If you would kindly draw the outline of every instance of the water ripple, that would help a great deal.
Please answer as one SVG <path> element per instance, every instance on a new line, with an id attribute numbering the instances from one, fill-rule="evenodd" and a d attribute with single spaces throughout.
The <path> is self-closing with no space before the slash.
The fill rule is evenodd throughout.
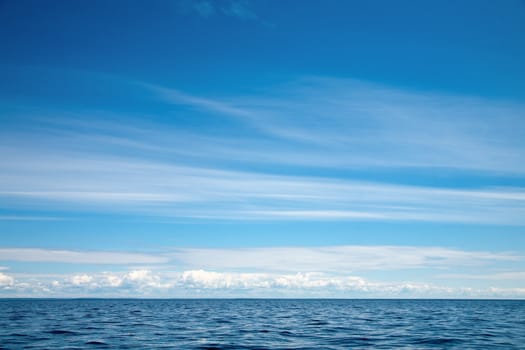
<path id="1" fill-rule="evenodd" d="M 525 301 L 423 300 L 128 300 L 111 299 L 47 300 L 0 299 L 0 349 L 48 349 L 98 349 L 107 348 L 130 349 L 262 349 L 334 349 L 362 348 L 449 349 L 479 348 L 496 349 L 525 349 Z"/>

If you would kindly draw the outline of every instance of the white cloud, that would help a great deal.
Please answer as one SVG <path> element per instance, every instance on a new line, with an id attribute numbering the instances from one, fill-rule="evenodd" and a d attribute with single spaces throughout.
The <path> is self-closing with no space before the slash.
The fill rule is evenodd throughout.
<path id="1" fill-rule="evenodd" d="M 135 292 L 140 294 L 145 291 L 153 289 L 162 289 L 169 288 L 172 284 L 163 282 L 158 274 L 152 273 L 152 271 L 144 269 L 139 269 L 121 273 L 108 272 L 74 275 L 61 281 L 53 280 L 50 285 L 57 288 L 57 291 L 74 292 L 79 292 L 77 287 L 81 287 L 92 292 L 108 291 L 112 290 L 117 291 L 121 290 Z M 72 291 L 71 287 L 76 287 Z"/>
<path id="2" fill-rule="evenodd" d="M 258 17 L 249 6 L 248 0 L 233 0 L 229 2 L 228 6 L 222 9 L 223 13 L 228 16 L 235 17 L 244 20 L 256 20 Z"/>
<path id="3" fill-rule="evenodd" d="M 440 274 L 436 276 L 436 278 L 445 279 L 450 279 L 473 280 L 520 280 L 525 281 L 525 271 L 509 271 L 505 272 L 500 272 L 485 274 L 470 274 L 460 273 Z"/>
<path id="4" fill-rule="evenodd" d="M 112 273 L 108 272 L 76 275 L 60 280 L 39 280 L 34 277 L 27 281 L 15 282 L 13 278 L 0 275 L 0 285 L 8 286 L 2 292 L 14 295 L 50 296 L 79 296 L 83 295 L 172 297 L 177 296 L 196 297 L 219 296 L 275 296 L 298 297 L 397 297 L 418 298 L 422 297 L 439 298 L 445 297 L 464 298 L 489 298 L 493 297 L 512 298 L 525 298 L 525 288 L 501 288 L 495 287 L 481 288 L 440 286 L 432 283 L 410 282 L 379 282 L 371 281 L 359 276 L 348 275 L 342 276 L 311 272 L 290 274 L 221 272 L 206 270 L 188 270 L 180 272 L 155 273 L 148 270 L 133 270 L 126 273 Z"/>
<path id="5" fill-rule="evenodd" d="M 206 0 L 181 0 L 176 2 L 177 9 L 180 13 L 188 15 L 197 15 L 203 18 L 207 18 L 215 14 L 215 8 L 213 2 Z"/>
<path id="6" fill-rule="evenodd" d="M 76 275 L 71 278 L 71 283 L 76 286 L 89 284 L 90 283 L 93 281 L 93 277 L 86 274 L 81 274 L 83 275 Z"/>
<path id="7" fill-rule="evenodd" d="M 245 97 L 241 96 L 213 100 L 184 94 L 179 91 L 150 86 L 157 91 L 168 103 L 187 104 L 244 122 L 270 137 L 278 138 L 265 146 L 274 144 L 276 148 L 257 149 L 257 160 L 265 159 L 264 154 L 270 151 L 274 162 L 293 164 L 299 160 L 314 167 L 403 167 L 437 168 L 442 167 L 497 172 L 524 173 L 523 142 L 525 106 L 516 103 L 479 99 L 473 97 L 415 93 L 377 86 L 354 80 L 311 77 L 288 84 L 284 87 L 260 96 Z M 241 147 L 237 144 L 230 148 L 230 156 L 241 155 L 252 147 Z M 300 143 L 303 152 L 292 152 Z"/>
<path id="8" fill-rule="evenodd" d="M 242 20 L 256 20 L 259 18 L 251 8 L 250 2 L 245 0 L 227 0 L 223 1 L 211 0 L 213 1 L 205 0 L 185 0 L 177 2 L 180 12 L 187 14 L 194 14 L 204 18 L 209 18 L 213 16 L 220 15 L 236 18 Z"/>
<path id="9" fill-rule="evenodd" d="M 192 1 L 193 5 L 193 9 L 201 16 L 206 17 L 212 16 L 215 11 L 215 10 L 211 2 L 207 1 Z"/>
<path id="10" fill-rule="evenodd" d="M 10 286 L 14 284 L 14 278 L 8 275 L 1 272 L 0 273 L 0 287 Z"/>
<path id="11" fill-rule="evenodd" d="M 143 269 L 139 270 L 135 270 L 128 273 L 123 277 L 124 281 L 129 281 L 130 283 L 134 283 L 139 285 L 143 288 L 166 288 L 170 287 L 170 283 L 162 283 L 161 278 L 157 275 L 153 274 L 150 270 Z"/>
<path id="12" fill-rule="evenodd" d="M 105 280 L 103 283 L 104 285 L 106 284 L 110 286 L 111 287 L 120 287 L 122 284 L 124 279 L 121 277 L 111 274 L 107 274 L 104 276 Z"/>
<path id="13" fill-rule="evenodd" d="M 511 252 L 470 251 L 440 247 L 418 246 L 374 246 L 345 245 L 341 246 L 238 248 L 174 248 L 151 254 L 122 252 L 57 250 L 38 248 L 0 248 L 0 261 L 54 262 L 59 263 L 121 265 L 136 266 L 152 265 L 162 269 L 174 262 L 180 266 L 198 269 L 227 270 L 246 270 L 262 272 L 299 272 L 312 271 L 333 273 L 338 272 L 346 273 L 353 271 L 388 270 L 488 265 L 498 262 L 514 262 L 523 261 L 524 257 Z M 153 281 L 148 268 L 135 269 L 125 278 L 130 281 L 149 280 Z M 110 283 L 119 283 L 115 280 Z"/>
<path id="14" fill-rule="evenodd" d="M 52 221 L 65 220 L 62 218 L 47 216 L 31 216 L 11 215 L 2 215 L 4 216 L 0 216 L 0 221 Z"/>
<path id="15" fill-rule="evenodd" d="M 226 122 L 221 132 L 199 128 L 184 129 L 176 124 L 127 117 L 125 126 L 112 113 L 96 112 L 92 115 L 66 115 L 61 121 L 51 118 L 32 123 L 25 130 L 3 131 L 0 152 L 0 198 L 14 204 L 16 208 L 119 212 L 157 217 L 232 220 L 301 220 L 422 221 L 525 225 L 525 187 L 497 186 L 499 179 L 492 181 L 493 185 L 458 189 L 359 181 L 348 178 L 303 176 L 314 169 L 324 174 L 339 174 L 338 170 L 401 170 L 406 180 L 414 178 L 413 168 L 454 175 L 456 170 L 488 174 L 511 175 L 524 174 L 525 105 L 465 97 L 422 94 L 385 88 L 352 80 L 307 78 L 252 96 L 206 97 L 190 95 L 179 90 L 143 83 L 124 83 L 129 91 L 149 92 L 155 99 L 150 104 L 170 104 L 176 114 L 215 122 L 219 119 Z M 276 172 L 284 165 L 296 176 L 249 171 L 255 163 L 259 169 Z M 3 215 L 0 220 L 33 220 L 41 217 Z M 250 137 L 238 137 L 239 131 Z"/>
<path id="16" fill-rule="evenodd" d="M 59 250 L 36 248 L 0 248 L 0 261 L 17 261 L 40 262 L 49 262 L 85 264 L 155 264 L 164 263 L 169 260 L 165 257 L 157 255 L 152 255 L 137 253 L 117 252 L 95 251 L 83 251 Z"/>
<path id="17" fill-rule="evenodd" d="M 15 160 L 0 160 L 0 169 L 4 170 L 0 176 L 0 197 L 16 202 L 18 206 L 47 209 L 51 206 L 71 210 L 105 210 L 165 217 L 223 219 L 232 220 L 304 220 L 429 221 L 525 224 L 525 188 L 446 189 L 416 186 L 405 186 L 380 183 L 300 176 L 279 176 L 237 171 L 229 171 L 102 156 L 87 158 L 81 156 L 69 157 L 57 154 L 47 158 L 44 151 L 40 152 L 38 159 L 17 149 Z"/>
<path id="18" fill-rule="evenodd" d="M 267 280 L 268 276 L 266 274 L 252 273 L 223 273 L 211 271 L 199 270 L 190 270 L 182 272 L 180 279 L 180 284 L 186 287 L 195 288 L 210 288 L 214 289 L 229 288 L 267 288 L 270 286 Z"/>
<path id="19" fill-rule="evenodd" d="M 482 251 L 467 251 L 438 247 L 394 246 L 329 246 L 327 247 L 280 247 L 258 248 L 214 249 L 180 249 L 172 253 L 173 257 L 183 265 L 211 269 L 229 270 L 282 271 L 312 271 L 338 273 L 347 273 L 353 271 L 388 270 L 423 268 L 436 268 L 480 265 L 493 263 L 499 261 L 519 261 L 524 259 L 520 256 L 512 253 L 501 252 L 497 253 Z"/>
<path id="20" fill-rule="evenodd" d="M 492 287 L 488 289 L 487 293 L 491 294 L 492 295 L 503 297 L 511 297 L 519 296 L 519 298 L 525 298 L 525 288 L 504 288 Z"/>
<path id="21" fill-rule="evenodd" d="M 208 271 L 202 270 L 189 270 L 182 273 L 179 281 L 179 285 L 188 288 L 231 289 L 295 289 L 299 290 L 306 289 L 315 289 L 330 290 L 331 288 L 340 290 L 351 289 L 359 289 L 371 285 L 362 278 L 355 276 L 332 276 L 320 273 L 307 272 L 309 273 L 283 274 L 255 273 L 237 273 Z"/>

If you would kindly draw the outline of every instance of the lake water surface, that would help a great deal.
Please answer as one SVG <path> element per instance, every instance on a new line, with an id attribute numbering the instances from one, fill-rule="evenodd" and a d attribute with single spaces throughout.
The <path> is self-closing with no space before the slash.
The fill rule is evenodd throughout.
<path id="1" fill-rule="evenodd" d="M 0 349 L 100 349 L 104 348 L 139 349 L 360 349 L 368 348 L 387 349 L 395 348 L 416 349 L 525 349 L 525 301 L 469 300 L 279 300 L 275 299 L 151 300 L 117 299 L 1 299 L 0 304 Z"/>

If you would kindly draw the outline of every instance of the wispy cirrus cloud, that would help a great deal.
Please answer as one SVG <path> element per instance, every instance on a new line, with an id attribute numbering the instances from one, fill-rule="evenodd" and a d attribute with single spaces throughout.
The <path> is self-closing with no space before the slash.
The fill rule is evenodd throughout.
<path id="1" fill-rule="evenodd" d="M 228 270 L 271 271 L 312 271 L 336 273 L 340 272 L 382 270 L 394 270 L 420 268 L 437 268 L 457 266 L 474 266 L 488 264 L 499 261 L 522 261 L 523 257 L 510 252 L 499 253 L 480 251 L 468 251 L 439 247 L 385 246 L 335 246 L 333 247 L 283 247 L 220 249 L 182 249 L 173 253 L 174 257 L 184 265 L 196 268 Z"/>
<path id="2" fill-rule="evenodd" d="M 401 91 L 352 80 L 310 77 L 245 96 L 195 96 L 182 91 L 152 84 L 117 80 L 122 95 L 140 96 L 141 103 L 161 108 L 167 115 L 153 115 L 145 120 L 113 111 L 80 111 L 57 118 L 54 111 L 39 117 L 14 115 L 12 119 L 15 124 L 28 118 L 31 122 L 13 130 L 9 127 L 1 130 L 0 159 L 0 200 L 14 208 L 86 211 L 106 211 L 154 217 L 223 220 L 293 220 L 442 222 L 525 225 L 525 190 L 517 179 L 512 187 L 501 182 L 501 177 L 520 179 L 524 171 L 525 107 L 516 103 L 467 97 Z M 432 178 L 434 171 L 452 179 L 455 174 L 482 175 L 494 180 L 487 185 L 463 184 L 445 188 L 435 181 L 430 185 L 418 185 L 420 173 Z M 354 172 L 375 175 L 390 171 L 400 172 L 404 185 L 351 177 Z"/>
<path id="3" fill-rule="evenodd" d="M 149 254 L 122 252 L 91 251 L 56 250 L 39 248 L 0 248 L 0 261 L 44 262 L 72 263 L 77 264 L 155 264 L 164 263 L 169 260 L 165 257 Z"/>
<path id="4" fill-rule="evenodd" d="M 349 168 L 354 169 L 374 167 L 379 169 L 400 168 L 443 168 L 505 174 L 521 174 L 525 173 L 523 153 L 525 134 L 525 105 L 516 102 L 432 93 L 406 91 L 349 79 L 307 77 L 245 95 L 196 96 L 175 88 L 105 76 L 86 82 L 88 74 L 76 74 L 85 84 L 106 85 L 119 86 L 106 94 L 113 97 L 117 89 L 119 99 L 129 96 L 141 101 L 140 108 L 147 104 L 154 108 L 172 106 L 171 123 L 159 122 L 158 116 L 148 114 L 149 123 L 135 119 L 132 114 L 121 117 L 114 111 L 97 110 L 69 113 L 62 124 L 54 122 L 54 126 L 35 123 L 42 128 L 25 135 L 48 142 L 59 137 L 82 142 L 74 147 L 92 148 L 104 144 L 111 146 L 110 152 L 138 149 L 192 156 L 185 162 L 235 161 L 245 164 L 301 165 L 315 168 L 326 167 L 334 169 Z M 233 123 L 220 128 L 216 128 L 217 118 L 222 123 L 229 118 Z M 236 129 L 247 131 L 242 127 L 249 127 L 249 137 L 243 137 Z M 186 122 L 190 118 L 202 126 L 196 129 Z M 48 119 L 52 121 L 58 118 L 54 110 Z"/>
<path id="5" fill-rule="evenodd" d="M 485 100 L 480 98 L 419 93 L 386 88 L 353 80 L 314 77 L 303 79 L 270 92 L 266 91 L 260 96 L 230 96 L 219 99 L 202 98 L 184 94 L 177 90 L 151 86 L 169 103 L 190 105 L 213 113 L 238 119 L 255 127 L 264 134 L 294 143 L 298 143 L 312 155 L 312 163 L 321 160 L 321 154 L 333 159 L 332 166 L 433 167 L 443 167 L 500 172 L 524 172 L 517 164 L 522 163 L 525 129 L 523 118 L 525 107 L 518 103 Z"/>
<path id="6" fill-rule="evenodd" d="M 0 215 L 0 221 L 56 221 L 65 220 L 64 218 L 47 216 L 39 216 L 17 215 Z"/>
<path id="7" fill-rule="evenodd" d="M 525 271 L 506 271 L 504 272 L 498 272 L 486 274 L 467 274 L 463 273 L 463 274 L 458 273 L 440 274 L 435 277 L 442 279 L 450 279 L 473 280 L 525 280 Z"/>
<path id="8" fill-rule="evenodd" d="M 22 208 L 50 208 L 83 211 L 88 210 L 95 211 L 106 210 L 122 213 L 138 213 L 148 216 L 219 219 L 224 220 L 350 220 L 373 221 L 419 221 L 524 224 L 525 202 L 525 190 L 521 188 L 501 188 L 451 189 L 390 184 L 321 177 L 271 175 L 259 173 L 196 167 L 148 160 L 56 151 L 42 149 L 38 157 L 20 150 L 9 150 L 9 156 L 0 161 L 0 199 Z"/>
<path id="9" fill-rule="evenodd" d="M 278 247 L 256 248 L 174 248 L 147 254 L 137 252 L 58 250 L 38 248 L 0 248 L 0 261 L 45 262 L 88 264 L 141 265 L 154 264 L 158 267 L 175 265 L 193 269 L 207 269 L 223 271 L 288 272 L 314 272 L 332 273 L 355 271 L 413 269 L 487 265 L 497 262 L 519 262 L 525 258 L 513 252 L 468 251 L 441 247 L 392 246 L 327 246 L 325 247 Z"/>
<path id="10" fill-rule="evenodd" d="M 252 21 L 260 19 L 253 9 L 250 1 L 246 0 L 181 0 L 177 2 L 178 8 L 181 13 L 197 15 L 202 18 L 209 18 L 215 16 L 224 16 L 246 21 L 250 20 Z"/>

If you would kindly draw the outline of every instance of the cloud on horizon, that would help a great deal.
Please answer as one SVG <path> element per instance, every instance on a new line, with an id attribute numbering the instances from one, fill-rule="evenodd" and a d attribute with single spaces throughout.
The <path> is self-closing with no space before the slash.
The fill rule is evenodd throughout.
<path id="1" fill-rule="evenodd" d="M 97 251 L 76 251 L 35 248 L 0 248 L 0 260 L 3 264 L 0 273 L 0 294 L 4 296 L 64 297 L 87 296 L 122 297 L 307 297 L 416 297 L 492 298 L 525 298 L 525 286 L 521 283 L 524 270 L 518 270 L 524 260 L 523 256 L 509 252 L 469 251 L 439 247 L 393 246 L 328 246 L 322 247 L 210 248 L 205 249 L 185 248 L 168 249 L 148 254 L 140 253 Z M 46 273 L 28 271 L 23 263 L 46 263 Z M 409 270 L 421 271 L 423 278 L 413 279 L 406 277 Z M 476 276 L 480 267 L 492 272 Z M 509 283 L 495 286 L 491 283 L 503 280 Z M 479 280 L 486 282 L 482 285 L 470 282 Z M 460 284 L 448 282 L 462 280 Z"/>
<path id="2" fill-rule="evenodd" d="M 409 282 L 378 282 L 370 281 L 358 276 L 333 276 L 320 273 L 307 273 L 285 274 L 217 272 L 206 270 L 188 270 L 180 272 L 164 272 L 156 273 L 149 270 L 142 269 L 121 273 L 106 272 L 65 276 L 59 279 L 15 278 L 0 272 L 0 296 L 67 297 L 90 296 L 119 297 L 133 296 L 148 297 L 272 297 L 278 296 L 295 297 L 337 297 L 432 298 L 525 298 L 525 288 L 498 288 L 494 287 L 482 288 L 440 286 L 433 283 Z"/>
<path id="3" fill-rule="evenodd" d="M 8 107 L 5 126 L 0 131 L 0 202 L 6 210 L 0 216 L 4 224 L 31 225 L 43 221 L 75 220 L 75 215 L 103 215 L 158 222 L 183 219 L 190 223 L 223 220 L 247 225 L 263 222 L 356 221 L 387 223 L 444 223 L 506 226 L 525 226 L 525 159 L 522 150 L 525 146 L 524 105 L 512 102 L 396 90 L 347 79 L 306 78 L 245 95 L 202 96 L 163 86 L 114 79 L 107 92 L 99 77 L 84 74 L 85 86 L 99 88 L 109 101 L 127 101 L 110 109 L 89 100 L 90 110 L 63 107 L 63 96 L 48 99 L 48 107 L 26 104 Z M 37 248 L 0 248 L 2 269 L 1 282 L 5 293 L 41 295 L 135 295 L 168 295 L 181 290 L 190 295 L 204 289 L 203 295 L 244 295 L 266 295 L 283 290 L 283 295 L 321 295 L 325 287 L 336 295 L 395 296 L 414 289 L 413 295 L 476 296 L 520 295 L 523 258 L 519 253 L 453 249 L 449 247 L 393 246 L 282 247 L 225 249 L 168 248 L 163 241 L 164 250 L 152 253 L 65 250 Z M 384 275 L 397 270 L 432 272 L 428 282 L 407 280 L 391 281 L 371 278 L 379 271 Z M 72 274 L 45 277 L 20 268 L 38 262 L 59 270 L 65 265 Z M 436 283 L 452 271 L 451 287 Z M 466 289 L 456 286 L 461 275 L 468 276 Z M 472 272 L 481 266 L 487 267 L 485 278 Z M 443 184 L 441 178 L 453 179 L 462 179 Z M 486 282 L 480 288 L 475 286 L 479 278 Z M 499 283 L 491 293 L 491 280 Z M 121 229 L 112 222 L 112 233 Z"/>
<path id="4" fill-rule="evenodd" d="M 440 247 L 410 246 L 370 246 L 349 245 L 345 246 L 301 247 L 271 247 L 257 248 L 253 247 L 237 248 L 165 248 L 161 251 L 147 254 L 134 252 L 102 251 L 79 251 L 36 248 L 0 248 L 0 261 L 10 262 L 44 262 L 74 264 L 115 265 L 173 265 L 202 269 L 210 269 L 224 271 L 288 272 L 317 272 L 330 273 L 378 270 L 391 270 L 433 268 L 448 268 L 460 266 L 473 266 L 486 265 L 496 262 L 516 262 L 523 261 L 525 257 L 509 252 L 470 251 Z"/>

